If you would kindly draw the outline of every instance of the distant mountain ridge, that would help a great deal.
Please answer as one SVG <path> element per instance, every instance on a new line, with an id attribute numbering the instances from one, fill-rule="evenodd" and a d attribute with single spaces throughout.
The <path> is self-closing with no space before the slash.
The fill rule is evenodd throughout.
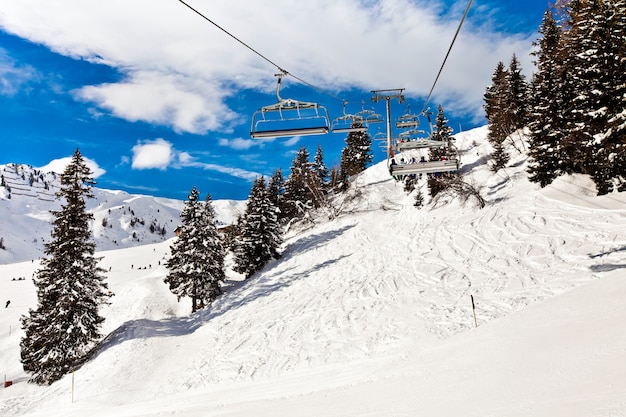
<path id="1" fill-rule="evenodd" d="M 52 217 L 50 210 L 59 210 L 61 202 L 54 197 L 60 189 L 59 174 L 52 172 L 46 172 L 28 165 L 12 163 L 0 165 L 1 184 L 0 189 L 0 236 L 4 249 L 0 249 L 0 263 L 4 264 L 36 259 L 42 256 L 45 243 L 51 240 L 50 234 Z M 123 248 L 161 242 L 173 236 L 180 221 L 180 213 L 185 201 L 144 195 L 132 194 L 122 191 L 93 188 L 94 198 L 87 200 L 87 208 L 94 216 L 92 230 L 98 251 Z M 214 200 L 213 204 L 219 225 L 232 224 L 245 208 L 246 201 L 230 200 Z"/>

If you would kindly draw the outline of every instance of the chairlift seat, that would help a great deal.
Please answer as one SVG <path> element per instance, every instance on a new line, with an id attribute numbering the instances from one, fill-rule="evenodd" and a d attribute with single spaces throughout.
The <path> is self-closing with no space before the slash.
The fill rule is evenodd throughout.
<path id="1" fill-rule="evenodd" d="M 396 122 L 396 128 L 402 129 L 405 128 L 415 128 L 419 126 L 419 121 L 415 120 L 416 121 L 406 120 L 399 120 L 397 121 Z"/>
<path id="2" fill-rule="evenodd" d="M 395 177 L 402 176 L 402 177 L 413 174 L 424 174 L 442 172 L 451 172 L 458 171 L 461 162 L 457 159 L 450 159 L 448 160 L 423 162 L 407 164 L 398 164 L 390 165 L 389 168 L 391 175 Z"/>
<path id="3" fill-rule="evenodd" d="M 315 127 L 311 128 L 289 129 L 264 130 L 256 131 L 251 132 L 251 138 L 267 138 L 284 137 L 301 136 L 314 135 L 325 134 L 329 132 L 328 128 L 320 127 Z"/>

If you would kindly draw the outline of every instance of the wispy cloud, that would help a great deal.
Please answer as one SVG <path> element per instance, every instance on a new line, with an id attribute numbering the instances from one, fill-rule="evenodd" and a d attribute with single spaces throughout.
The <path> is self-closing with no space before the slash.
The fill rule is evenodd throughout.
<path id="1" fill-rule="evenodd" d="M 132 148 L 133 156 L 131 165 L 133 169 L 157 169 L 164 170 L 169 167 L 178 168 L 194 167 L 230 175 L 237 178 L 248 180 L 252 180 L 261 175 L 260 173 L 218 164 L 203 162 L 188 152 L 176 150 L 171 143 L 161 138 L 153 140 L 147 140 L 141 141 Z"/>
<path id="2" fill-rule="evenodd" d="M 12 58 L 11 59 L 4 49 L 0 48 L 0 94 L 10 96 L 15 94 L 30 80 L 36 76 L 36 71 L 31 66 L 18 66 Z"/>
<path id="3" fill-rule="evenodd" d="M 254 147 L 263 147 L 265 142 L 266 141 L 256 139 L 252 139 L 236 138 L 233 139 L 221 138 L 218 142 L 220 146 L 226 147 L 237 150 L 247 150 Z"/>
<path id="4" fill-rule="evenodd" d="M 232 176 L 238 178 L 246 180 L 251 181 L 262 175 L 261 173 L 256 172 L 243 169 L 239 168 L 235 168 L 217 164 L 209 163 L 205 163 L 197 161 L 188 161 L 185 166 L 192 167 L 200 168 L 209 171 L 213 171 Z"/>

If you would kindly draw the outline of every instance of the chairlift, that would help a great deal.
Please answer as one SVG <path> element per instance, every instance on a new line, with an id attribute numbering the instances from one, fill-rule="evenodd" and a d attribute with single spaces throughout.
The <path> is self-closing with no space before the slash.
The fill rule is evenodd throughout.
<path id="1" fill-rule="evenodd" d="M 422 162 L 416 163 L 407 163 L 403 164 L 391 163 L 389 167 L 390 174 L 397 180 L 401 180 L 410 175 L 423 174 L 431 174 L 449 172 L 457 172 L 460 168 L 460 161 L 457 159 L 446 159 L 446 160 Z"/>
<path id="2" fill-rule="evenodd" d="M 445 141 L 433 140 L 431 136 L 424 137 L 423 135 L 425 132 L 421 130 L 412 129 L 399 134 L 399 139 L 396 143 L 396 149 L 399 151 L 414 149 L 438 147 L 444 147 L 447 145 Z"/>
<path id="3" fill-rule="evenodd" d="M 409 128 L 416 129 L 419 125 L 419 119 L 418 115 L 410 113 L 410 106 L 407 106 L 407 113 L 399 117 L 396 121 L 396 128 L 401 129 Z"/>
<path id="4" fill-rule="evenodd" d="M 369 128 L 362 118 L 362 117 L 355 114 L 346 114 L 346 106 L 347 102 L 343 101 L 343 115 L 333 120 L 331 127 L 331 132 L 336 133 L 364 132 Z"/>
<path id="5" fill-rule="evenodd" d="M 330 128 L 330 124 L 328 114 L 326 108 L 316 103 L 299 101 L 291 99 L 283 99 L 280 95 L 280 87 L 283 74 L 277 74 L 278 78 L 276 93 L 278 100 L 276 104 L 265 106 L 256 111 L 252 117 L 250 134 L 252 138 L 266 138 L 300 136 L 310 135 L 325 134 L 329 132 Z"/>
<path id="6" fill-rule="evenodd" d="M 418 139 L 400 139 L 396 144 L 396 149 L 399 151 L 424 148 L 442 147 L 447 144 L 443 141 L 437 141 L 427 138 L 420 138 Z"/>
<path id="7" fill-rule="evenodd" d="M 441 158 L 441 160 L 427 161 L 423 159 L 419 162 L 405 163 L 397 164 L 395 158 L 391 158 L 388 162 L 389 163 L 388 167 L 391 175 L 397 180 L 401 180 L 410 175 L 425 174 L 433 174 L 449 172 L 458 172 L 461 166 L 458 151 L 453 145 L 448 144 L 446 155 Z"/>
<path id="8" fill-rule="evenodd" d="M 372 140 L 377 141 L 386 141 L 387 139 L 387 134 L 384 132 L 379 129 L 381 128 L 379 128 L 377 133 L 373 135 Z"/>
<path id="9" fill-rule="evenodd" d="M 363 121 L 366 124 L 383 122 L 384 120 L 381 115 L 377 113 L 373 110 L 369 110 L 364 108 L 364 102 L 363 102 L 361 111 L 356 113 L 356 116 L 360 117 Z"/>

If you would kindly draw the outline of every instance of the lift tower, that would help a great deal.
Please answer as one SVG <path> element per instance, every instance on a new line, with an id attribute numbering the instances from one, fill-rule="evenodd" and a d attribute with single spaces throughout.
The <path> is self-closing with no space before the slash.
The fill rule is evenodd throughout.
<path id="1" fill-rule="evenodd" d="M 392 140 L 392 134 L 390 102 L 393 99 L 397 99 L 399 103 L 403 103 L 406 100 L 403 94 L 404 88 L 399 89 L 375 90 L 370 91 L 373 95 L 371 99 L 376 103 L 379 101 L 384 99 L 386 102 L 387 147 L 388 165 L 390 158 L 395 156 L 394 146 Z"/>

